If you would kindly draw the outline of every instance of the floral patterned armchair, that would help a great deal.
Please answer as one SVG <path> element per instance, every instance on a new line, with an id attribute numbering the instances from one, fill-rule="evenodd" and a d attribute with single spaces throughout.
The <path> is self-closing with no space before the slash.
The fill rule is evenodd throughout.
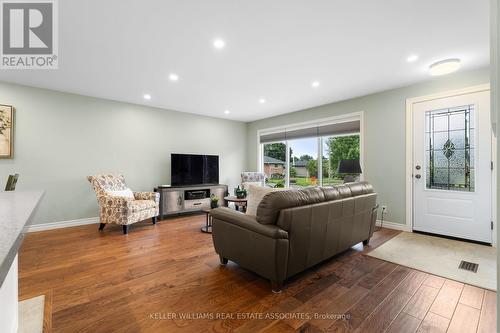
<path id="1" fill-rule="evenodd" d="M 266 174 L 262 172 L 242 172 L 241 175 L 241 181 L 243 189 L 248 184 L 263 186 L 265 186 L 266 176 Z"/>
<path id="2" fill-rule="evenodd" d="M 102 174 L 104 175 L 87 176 L 88 181 L 92 184 L 96 194 L 99 207 L 99 213 L 100 223 L 99 230 L 103 230 L 106 224 L 113 223 L 122 225 L 124 234 L 128 234 L 129 225 L 141 221 L 151 218 L 154 225 L 159 214 L 159 193 L 151 192 L 133 192 L 133 197 L 119 196 L 114 195 L 118 191 L 130 191 L 126 185 L 123 175 Z"/>

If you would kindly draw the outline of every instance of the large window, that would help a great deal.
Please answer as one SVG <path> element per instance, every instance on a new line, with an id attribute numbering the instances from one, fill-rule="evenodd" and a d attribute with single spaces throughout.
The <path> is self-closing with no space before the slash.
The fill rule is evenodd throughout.
<path id="1" fill-rule="evenodd" d="M 360 159 L 360 120 L 329 124 L 322 124 L 310 127 L 302 127 L 298 129 L 277 131 L 260 135 L 262 171 L 266 173 L 267 181 L 270 186 L 299 188 L 322 185 L 334 185 L 342 183 L 344 175 L 337 174 L 337 170 L 340 160 L 347 159 Z"/>
<path id="2" fill-rule="evenodd" d="M 345 136 L 331 136 L 322 138 L 323 158 L 322 156 L 323 166 L 323 185 L 335 185 L 343 183 L 343 175 L 337 174 L 337 168 L 340 160 L 349 159 L 355 159 L 359 160 L 360 156 L 360 144 L 359 135 L 347 135 Z"/>
<path id="3" fill-rule="evenodd" d="M 284 187 L 286 183 L 286 177 L 287 173 L 286 169 L 287 163 L 286 151 L 287 147 L 286 142 L 275 142 L 263 144 L 263 171 L 266 175 L 267 183 L 273 186 L 280 187 Z"/>
<path id="4" fill-rule="evenodd" d="M 317 138 L 305 138 L 303 139 L 297 139 L 288 141 L 291 156 L 290 158 L 289 187 L 305 187 L 318 185 L 318 165 L 317 161 L 318 157 Z"/>

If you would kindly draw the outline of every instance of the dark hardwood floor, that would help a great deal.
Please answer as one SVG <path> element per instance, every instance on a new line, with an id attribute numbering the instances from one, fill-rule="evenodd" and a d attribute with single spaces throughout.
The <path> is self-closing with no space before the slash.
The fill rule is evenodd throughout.
<path id="1" fill-rule="evenodd" d="M 496 293 L 435 276 L 363 255 L 396 235 L 398 231 L 386 229 L 376 232 L 369 245 L 364 247 L 360 244 L 348 251 L 288 281 L 280 295 L 271 293 L 268 281 L 231 263 L 224 267 L 219 267 L 219 259 L 213 249 L 211 235 L 199 232 L 204 222 L 204 215 L 191 215 L 164 220 L 153 226 L 150 221 L 133 225 L 128 235 L 123 235 L 121 226 L 107 226 L 103 232 L 98 232 L 98 224 L 27 234 L 20 253 L 20 300 L 42 294 L 47 295 L 46 309 L 53 312 L 46 327 L 56 332 L 345 332 L 496 332 Z"/>

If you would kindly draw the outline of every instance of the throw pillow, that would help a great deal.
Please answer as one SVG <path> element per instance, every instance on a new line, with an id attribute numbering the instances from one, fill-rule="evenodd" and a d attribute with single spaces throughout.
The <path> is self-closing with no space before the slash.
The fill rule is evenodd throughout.
<path id="1" fill-rule="evenodd" d="M 114 191 L 110 190 L 106 190 L 106 194 L 110 196 L 121 197 L 134 199 L 134 195 L 131 189 L 129 188 L 127 188 L 123 190 Z"/>
<path id="2" fill-rule="evenodd" d="M 241 184 L 243 189 L 247 189 L 248 192 L 249 186 L 258 186 L 262 187 L 262 182 L 244 182 Z"/>
<path id="3" fill-rule="evenodd" d="M 247 189 L 248 192 L 247 197 L 247 203 L 246 214 L 249 215 L 256 216 L 257 212 L 257 208 L 260 203 L 265 195 L 272 192 L 283 190 L 282 188 L 273 188 L 269 187 L 257 186 L 250 184 Z"/>

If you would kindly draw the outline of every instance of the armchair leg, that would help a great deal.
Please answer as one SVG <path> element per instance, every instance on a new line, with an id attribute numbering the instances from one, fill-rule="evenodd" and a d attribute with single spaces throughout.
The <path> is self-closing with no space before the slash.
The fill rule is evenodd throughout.
<path id="1" fill-rule="evenodd" d="M 157 221 L 157 217 L 155 216 L 156 217 L 152 217 L 152 221 L 153 225 L 155 225 Z"/>
<path id="2" fill-rule="evenodd" d="M 123 232 L 124 234 L 128 234 L 129 229 L 129 225 L 124 225 L 122 226 L 123 228 Z"/>
<path id="3" fill-rule="evenodd" d="M 104 228 L 106 224 L 104 223 L 100 223 L 99 227 L 99 231 L 102 231 Z"/>
<path id="4" fill-rule="evenodd" d="M 271 286 L 273 294 L 274 293 L 280 293 L 282 292 L 281 287 L 282 289 L 283 282 L 281 281 L 271 281 Z"/>
<path id="5" fill-rule="evenodd" d="M 228 263 L 228 259 L 225 258 L 220 255 L 219 254 L 220 261 L 220 265 L 224 265 L 223 266 L 227 264 Z"/>

